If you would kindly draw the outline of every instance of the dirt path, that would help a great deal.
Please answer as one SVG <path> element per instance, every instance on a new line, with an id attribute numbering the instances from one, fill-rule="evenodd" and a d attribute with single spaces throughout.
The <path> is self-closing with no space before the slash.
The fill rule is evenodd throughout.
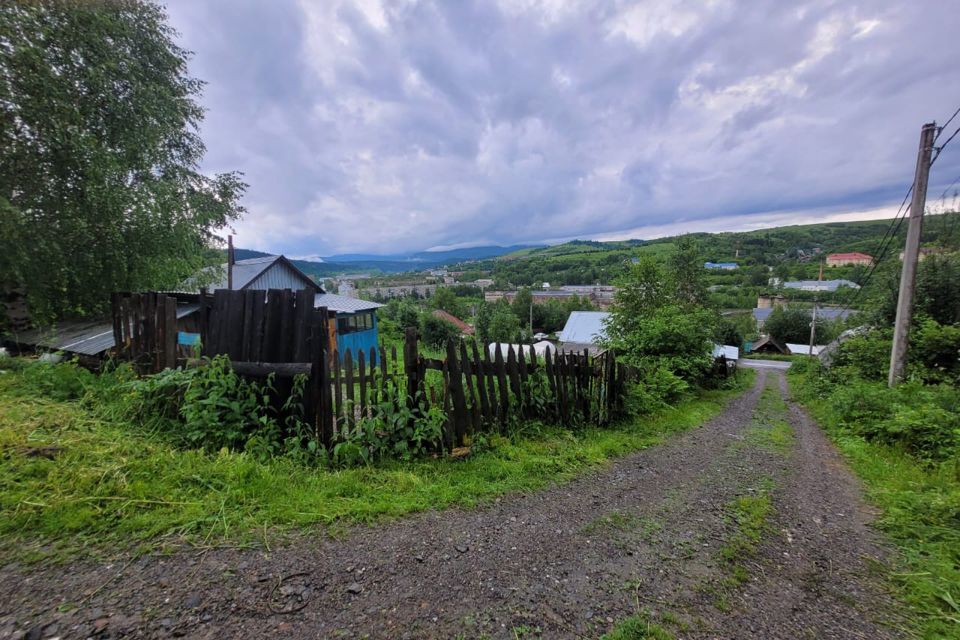
<path id="1" fill-rule="evenodd" d="M 331 638 L 596 638 L 618 621 L 641 611 L 680 638 L 885 638 L 897 635 L 878 620 L 893 608 L 870 575 L 871 559 L 883 558 L 856 483 L 832 447 L 803 411 L 778 399 L 787 392 L 783 372 L 759 370 L 756 385 L 711 422 L 664 445 L 623 458 L 605 469 L 538 493 L 508 497 L 485 509 L 424 514 L 379 527 L 352 529 L 342 540 L 310 539 L 274 551 L 230 550 L 145 557 L 128 563 L 45 568 L 8 566 L 0 569 L 0 637 L 140 637 L 255 638 L 277 636 Z M 763 511 L 755 539 L 734 505 Z"/>

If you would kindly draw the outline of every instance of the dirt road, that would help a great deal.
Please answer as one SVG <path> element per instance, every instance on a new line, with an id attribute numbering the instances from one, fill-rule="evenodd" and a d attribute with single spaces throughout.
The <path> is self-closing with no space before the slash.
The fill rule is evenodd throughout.
<path id="1" fill-rule="evenodd" d="M 528 495 L 509 496 L 484 509 L 426 514 L 372 528 L 355 528 L 339 540 L 305 537 L 296 544 L 273 550 L 222 550 L 147 557 L 111 565 L 85 564 L 45 568 L 8 566 L 0 569 L 0 637 L 97 637 L 298 638 L 596 638 L 612 628 L 618 620 L 641 613 L 679 638 L 884 638 L 897 636 L 883 621 L 896 608 L 882 592 L 871 567 L 884 557 L 856 482 L 830 444 L 803 411 L 782 399 L 788 393 L 782 371 L 758 370 L 756 385 L 707 425 L 566 484 Z"/>

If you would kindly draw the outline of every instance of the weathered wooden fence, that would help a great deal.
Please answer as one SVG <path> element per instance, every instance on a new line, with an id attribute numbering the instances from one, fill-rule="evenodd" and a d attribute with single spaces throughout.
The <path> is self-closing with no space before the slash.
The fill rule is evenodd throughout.
<path id="1" fill-rule="evenodd" d="M 142 294 L 114 294 L 111 299 L 115 353 L 119 358 L 132 361 L 141 372 L 154 372 L 177 366 L 177 356 L 176 299 L 161 293 L 146 293 Z"/>
<path id="2" fill-rule="evenodd" d="M 384 404 L 404 404 L 416 414 L 440 406 L 446 418 L 443 428 L 443 442 L 450 448 L 463 445 L 473 434 L 504 432 L 514 420 L 536 418 L 564 425 L 608 423 L 622 411 L 627 370 L 610 351 L 595 357 L 585 352 L 547 352 L 541 357 L 528 348 L 502 350 L 498 344 L 494 353 L 460 341 L 449 341 L 442 359 L 421 356 L 416 328 L 407 329 L 401 354 L 394 346 L 340 354 L 335 347 L 332 317 L 326 308 L 313 308 L 314 292 L 282 290 L 256 291 L 219 290 L 212 296 L 199 296 L 197 325 L 204 356 L 227 355 L 238 374 L 262 378 L 272 374 L 282 382 L 276 386 L 281 393 L 289 389 L 289 379 L 300 373 L 309 377 L 304 400 L 305 415 L 320 441 L 329 447 L 361 427 L 364 419 L 379 419 Z M 176 300 L 163 294 L 151 293 L 114 297 L 114 329 L 121 356 L 141 363 L 144 371 L 176 366 Z"/>

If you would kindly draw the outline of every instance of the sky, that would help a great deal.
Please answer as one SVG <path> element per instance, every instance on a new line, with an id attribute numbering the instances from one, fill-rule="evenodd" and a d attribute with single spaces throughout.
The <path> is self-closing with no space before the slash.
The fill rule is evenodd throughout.
<path id="1" fill-rule="evenodd" d="M 165 4 L 180 45 L 193 52 L 189 73 L 205 81 L 204 172 L 242 171 L 249 186 L 244 201 L 248 214 L 235 225 L 237 246 L 291 255 L 327 255 L 348 252 L 389 254 L 435 248 L 588 239 L 650 238 L 692 231 L 734 231 L 789 224 L 892 216 L 913 178 L 921 124 L 946 121 L 960 104 L 960 13 L 954 0 L 854 0 L 798 2 L 778 0 L 662 0 L 638 2 L 559 0 L 168 0 Z M 960 173 L 960 135 L 932 168 L 930 199 L 936 198 Z"/>

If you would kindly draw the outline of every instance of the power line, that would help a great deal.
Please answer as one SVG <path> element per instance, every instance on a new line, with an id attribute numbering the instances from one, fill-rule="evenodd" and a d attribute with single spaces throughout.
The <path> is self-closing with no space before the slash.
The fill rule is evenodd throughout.
<path id="1" fill-rule="evenodd" d="M 944 149 L 960 132 L 960 127 L 958 127 L 949 137 L 943 144 L 936 148 L 936 153 L 931 160 L 930 163 L 931 167 L 934 164 L 941 154 Z"/>
<path id="2" fill-rule="evenodd" d="M 934 139 L 934 144 L 943 132 L 943 130 L 947 128 L 960 112 L 960 107 L 958 107 L 948 120 L 941 126 L 939 131 Z"/>

